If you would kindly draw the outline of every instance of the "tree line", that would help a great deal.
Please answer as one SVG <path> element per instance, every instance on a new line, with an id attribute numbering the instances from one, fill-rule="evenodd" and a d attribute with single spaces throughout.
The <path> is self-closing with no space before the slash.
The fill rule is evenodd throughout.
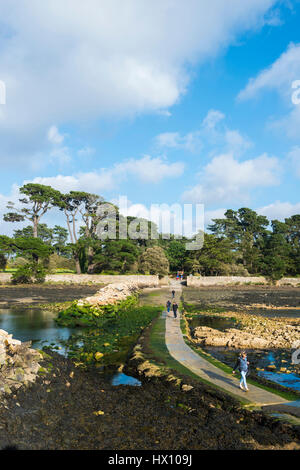
<path id="1" fill-rule="evenodd" d="M 263 275 L 275 281 L 283 276 L 300 276 L 300 215 L 294 215 L 282 221 L 270 220 L 248 208 L 230 209 L 226 211 L 223 218 L 213 220 L 208 227 L 209 233 L 204 233 L 204 246 L 198 250 L 186 250 L 185 244 L 196 239 L 178 238 L 172 234 L 159 233 L 156 225 L 148 220 L 122 216 L 117 206 L 113 206 L 115 219 L 116 239 L 109 238 L 109 234 L 106 207 L 108 203 L 98 195 L 80 191 L 74 191 L 64 194 L 50 186 L 29 183 L 20 188 L 21 197 L 18 206 L 11 202 L 7 205 L 8 211 L 3 217 L 6 222 L 21 223 L 28 221 L 30 225 L 15 230 L 12 237 L 0 235 L 0 268 L 4 269 L 8 261 L 18 267 L 12 278 L 17 282 L 42 281 L 47 270 L 57 267 L 73 269 L 78 273 L 144 273 L 164 275 L 170 272 L 183 271 L 187 274 L 213 275 Z M 65 215 L 66 227 L 55 225 L 52 229 L 42 222 L 42 217 L 55 207 Z M 124 239 L 120 236 L 122 222 L 129 226 L 134 222 L 137 237 Z M 103 230 L 99 239 L 99 222 Z"/>

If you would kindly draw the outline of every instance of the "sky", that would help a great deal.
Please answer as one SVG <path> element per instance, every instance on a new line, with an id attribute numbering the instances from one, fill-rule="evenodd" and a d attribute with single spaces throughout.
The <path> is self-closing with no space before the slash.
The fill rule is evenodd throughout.
<path id="1" fill-rule="evenodd" d="M 99 194 L 107 200 L 117 202 L 120 196 L 128 198 L 128 215 L 150 217 L 151 204 L 203 204 L 206 225 L 215 217 L 222 217 L 227 208 L 249 207 L 271 219 L 283 219 L 300 212 L 300 2 L 296 0 L 150 0 L 53 0 L 45 2 L 38 0 L 0 0 L 0 233 L 10 234 L 18 227 L 1 219 L 8 201 L 18 201 L 18 188 L 29 181 L 50 185 L 65 193 L 71 190 L 81 190 Z M 58 213 L 51 213 L 42 220 L 50 225 L 62 222 Z"/>

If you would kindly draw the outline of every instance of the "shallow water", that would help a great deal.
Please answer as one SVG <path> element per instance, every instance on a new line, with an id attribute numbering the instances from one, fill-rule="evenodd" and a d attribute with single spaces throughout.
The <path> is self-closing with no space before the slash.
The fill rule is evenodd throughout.
<path id="1" fill-rule="evenodd" d="M 133 377 L 127 375 L 121 372 L 117 372 L 119 373 L 114 374 L 111 380 L 111 384 L 114 386 L 125 385 L 137 386 L 141 386 L 142 384 L 139 380 Z"/>
<path id="2" fill-rule="evenodd" d="M 7 309 L 0 309 L 0 329 L 2 329 L 13 335 L 14 338 L 23 341 L 32 341 L 32 348 L 41 349 L 45 346 L 49 346 L 53 347 L 61 354 L 65 355 L 67 352 L 64 342 L 69 339 L 71 335 L 75 335 L 80 333 L 82 329 L 76 328 L 58 327 L 54 320 L 56 314 L 39 308 L 31 308 L 14 307 Z"/>
<path id="3" fill-rule="evenodd" d="M 32 341 L 32 347 L 36 349 L 41 349 L 44 347 L 50 347 L 63 356 L 68 356 L 68 348 L 66 344 L 72 335 L 74 345 L 74 336 L 83 334 L 87 329 L 78 327 L 74 328 L 62 327 L 58 326 L 54 320 L 56 316 L 55 313 L 39 308 L 31 308 L 13 307 L 6 309 L 0 309 L 0 328 L 13 335 L 13 338 L 23 341 Z M 140 386 L 141 382 L 133 377 L 127 375 L 121 372 L 117 372 L 115 368 L 103 372 L 104 378 L 114 386 L 125 385 Z M 80 346 L 80 338 L 77 345 Z"/>
<path id="4" fill-rule="evenodd" d="M 225 331 L 226 329 L 233 328 L 237 328 L 238 323 L 235 318 L 228 318 L 219 316 L 219 317 L 211 315 L 200 315 L 191 319 L 189 323 L 190 323 L 191 328 L 195 328 L 199 326 L 205 326 L 216 329 L 220 331 Z"/>

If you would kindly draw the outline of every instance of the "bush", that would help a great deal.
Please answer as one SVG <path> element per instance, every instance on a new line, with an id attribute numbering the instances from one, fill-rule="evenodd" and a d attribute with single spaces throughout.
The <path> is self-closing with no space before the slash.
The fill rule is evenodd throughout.
<path id="1" fill-rule="evenodd" d="M 27 264 L 19 267 L 16 272 L 12 274 L 12 281 L 10 281 L 14 284 L 21 284 L 42 283 L 45 281 L 46 272 L 44 268 L 41 264 L 35 263 L 27 263 Z"/>
<path id="2" fill-rule="evenodd" d="M 48 264 L 48 268 L 50 272 L 55 272 L 56 270 L 65 271 L 75 271 L 76 269 L 75 260 L 71 259 L 61 256 L 57 254 L 53 254 L 49 256 Z"/>

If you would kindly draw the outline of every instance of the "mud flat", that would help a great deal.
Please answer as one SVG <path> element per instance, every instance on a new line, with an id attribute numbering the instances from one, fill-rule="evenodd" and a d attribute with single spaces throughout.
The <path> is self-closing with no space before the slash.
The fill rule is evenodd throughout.
<path id="1" fill-rule="evenodd" d="M 190 303 L 196 305 L 200 308 L 222 308 L 229 311 L 244 312 L 256 314 L 269 317 L 300 317 L 300 288 L 294 287 L 242 286 L 227 286 L 222 287 L 209 287 L 187 288 L 183 288 L 184 299 L 186 303 Z"/>
<path id="2" fill-rule="evenodd" d="M 70 301 L 95 294 L 99 290 L 100 286 L 95 285 L 91 286 L 85 285 L 56 285 L 40 286 L 36 285 L 24 286 L 12 286 L 0 285 L 0 308 L 7 308 L 14 305 L 33 306 L 38 304 L 55 303 Z"/>

